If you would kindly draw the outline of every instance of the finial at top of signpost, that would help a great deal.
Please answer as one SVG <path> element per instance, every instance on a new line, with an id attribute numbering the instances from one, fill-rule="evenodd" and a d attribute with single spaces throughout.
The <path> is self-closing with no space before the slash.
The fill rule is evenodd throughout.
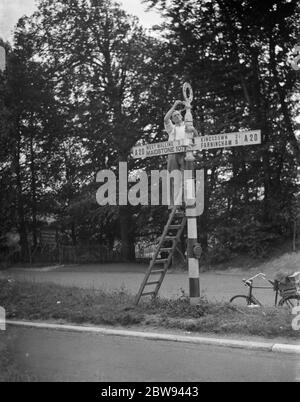
<path id="1" fill-rule="evenodd" d="M 192 140 L 195 136 L 197 132 L 196 131 L 193 125 L 192 106 L 191 104 L 193 100 L 193 90 L 191 85 L 190 84 L 186 82 L 183 86 L 183 96 L 185 100 L 185 108 L 186 112 L 184 120 L 185 124 L 186 139 Z M 189 151 L 188 153 L 187 151 L 187 157 L 190 161 L 194 159 L 193 152 Z"/>
<path id="2" fill-rule="evenodd" d="M 183 95 L 186 102 L 191 103 L 193 100 L 193 91 L 192 87 L 189 83 L 185 82 L 183 86 Z"/>

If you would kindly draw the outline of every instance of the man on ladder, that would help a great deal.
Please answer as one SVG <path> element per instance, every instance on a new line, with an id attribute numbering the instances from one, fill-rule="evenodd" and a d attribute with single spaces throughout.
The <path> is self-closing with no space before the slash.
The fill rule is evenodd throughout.
<path id="1" fill-rule="evenodd" d="M 199 270 L 199 263 L 194 254 L 194 250 L 197 245 L 197 232 L 195 235 L 196 225 L 196 217 L 191 214 L 187 218 L 185 208 L 193 212 L 195 201 L 195 195 L 193 195 L 192 205 L 188 204 L 189 199 L 186 199 L 187 202 L 182 212 L 176 207 L 182 205 L 183 183 L 184 171 L 190 168 L 190 174 L 187 185 L 195 182 L 192 169 L 191 156 L 184 152 L 177 153 L 168 155 L 168 171 L 176 181 L 172 184 L 169 179 L 168 182 L 172 186 L 168 191 L 170 196 L 169 209 L 171 209 L 170 215 L 158 245 L 137 295 L 135 303 L 138 304 L 142 296 L 149 296 L 156 297 L 158 293 L 169 267 L 171 266 L 174 255 L 180 242 L 187 223 L 188 221 L 188 242 L 187 255 L 189 266 L 191 265 L 190 291 L 191 303 L 197 303 L 200 299 Z M 185 84 L 184 91 L 186 102 L 176 101 L 165 117 L 164 121 L 165 125 L 165 129 L 169 136 L 169 141 L 188 141 L 198 134 L 194 127 L 191 112 L 192 91 L 191 87 Z M 182 117 L 181 112 L 176 109 L 179 105 L 183 105 L 186 112 L 184 122 Z M 187 95 L 187 88 L 190 92 L 190 96 Z M 195 230 L 191 230 L 190 223 Z M 193 183 L 191 188 L 195 187 Z"/>
<path id="2" fill-rule="evenodd" d="M 169 189 L 170 200 L 169 209 L 172 209 L 174 205 L 182 205 L 182 196 L 180 201 L 180 196 L 182 195 L 183 181 L 183 174 L 185 167 L 185 162 L 186 152 L 182 152 L 175 154 L 168 154 L 168 164 L 167 169 L 169 173 L 176 171 L 180 171 L 181 175 L 179 176 L 175 175 L 173 183 L 170 183 L 170 191 Z M 164 121 L 165 130 L 169 136 L 169 141 L 178 141 L 187 139 L 186 127 L 181 112 L 175 109 L 180 105 L 186 106 L 185 102 L 176 100 L 171 108 L 165 116 Z M 191 134 L 193 137 L 198 135 L 197 131 L 193 126 Z M 175 189 L 177 190 L 175 195 Z"/>

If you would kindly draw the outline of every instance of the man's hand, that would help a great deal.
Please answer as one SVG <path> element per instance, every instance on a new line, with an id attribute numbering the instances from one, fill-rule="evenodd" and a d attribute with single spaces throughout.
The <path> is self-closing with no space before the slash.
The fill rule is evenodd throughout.
<path id="1" fill-rule="evenodd" d="M 193 127 L 189 127 L 187 128 L 186 129 L 186 133 L 190 139 L 191 138 L 198 137 L 199 135 L 198 131 Z"/>

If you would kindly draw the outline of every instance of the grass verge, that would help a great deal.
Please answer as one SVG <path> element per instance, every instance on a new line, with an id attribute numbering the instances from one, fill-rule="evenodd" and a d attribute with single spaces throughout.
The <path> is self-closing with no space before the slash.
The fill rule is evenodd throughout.
<path id="1" fill-rule="evenodd" d="M 300 333 L 292 329 L 293 316 L 288 310 L 271 308 L 252 309 L 237 307 L 229 304 L 211 303 L 203 299 L 198 306 L 191 306 L 186 296 L 176 300 L 157 299 L 151 302 L 143 302 L 138 306 L 133 306 L 134 297 L 123 290 L 107 293 L 103 291 L 61 287 L 53 284 L 30 283 L 26 282 L 17 282 L 10 280 L 0 280 L 0 305 L 6 309 L 7 319 L 32 320 L 48 320 L 63 321 L 76 324 L 85 324 L 121 326 L 152 326 L 179 329 L 192 332 L 222 334 L 239 334 L 265 337 L 269 338 L 280 337 L 299 339 Z"/>

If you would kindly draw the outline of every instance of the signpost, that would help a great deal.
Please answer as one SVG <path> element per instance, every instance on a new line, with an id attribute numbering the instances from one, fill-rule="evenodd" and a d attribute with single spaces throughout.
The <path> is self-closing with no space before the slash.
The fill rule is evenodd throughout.
<path id="1" fill-rule="evenodd" d="M 187 253 L 189 273 L 189 295 L 191 304 L 198 304 L 200 300 L 200 294 L 199 261 L 201 254 L 201 249 L 198 244 L 197 223 L 197 217 L 203 213 L 203 204 L 199 213 L 196 203 L 196 185 L 194 167 L 195 153 L 207 150 L 245 146 L 261 144 L 261 130 L 249 131 L 245 131 L 204 136 L 191 138 L 194 131 L 193 122 L 192 109 L 193 93 L 192 88 L 189 84 L 185 83 L 183 87 L 183 91 L 186 114 L 184 119 L 186 136 L 184 140 L 141 145 L 132 148 L 132 157 L 135 159 L 140 159 L 184 152 L 186 153 L 186 162 L 185 169 L 187 174 L 185 176 L 185 186 L 187 190 L 186 210 L 188 237 Z M 200 188 L 204 190 L 204 175 L 202 170 Z"/>

